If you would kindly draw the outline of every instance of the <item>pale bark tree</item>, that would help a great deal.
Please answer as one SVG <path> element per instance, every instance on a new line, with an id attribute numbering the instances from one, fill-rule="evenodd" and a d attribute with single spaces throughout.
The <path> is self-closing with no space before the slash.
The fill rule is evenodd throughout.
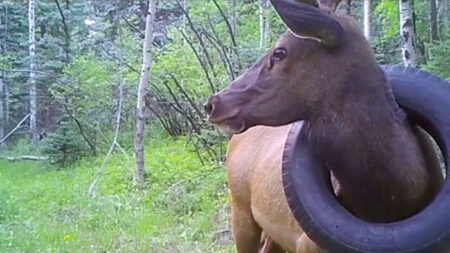
<path id="1" fill-rule="evenodd" d="M 450 9 L 450 0 L 437 0 L 438 15 L 437 19 L 439 36 L 442 36 L 443 33 L 447 32 L 450 27 L 450 13 L 449 15 Z"/>
<path id="2" fill-rule="evenodd" d="M 369 42 L 371 38 L 371 0 L 364 0 L 364 35 Z"/>
<path id="3" fill-rule="evenodd" d="M 3 78 L 0 74 L 0 138 L 3 138 L 4 136 L 6 126 L 5 125 L 6 122 L 5 117 L 4 103 L 5 97 L 4 93 L 5 90 L 3 80 Z"/>
<path id="4" fill-rule="evenodd" d="M 438 32 L 437 13 L 437 9 L 436 0 L 430 0 L 430 24 L 431 28 L 430 35 L 431 41 L 435 41 L 438 40 Z"/>
<path id="5" fill-rule="evenodd" d="M 144 143 L 145 127 L 145 111 L 146 107 L 145 102 L 145 97 L 150 77 L 150 72 L 152 61 L 152 44 L 154 35 L 153 34 L 157 0 L 149 0 L 149 6 L 146 21 L 145 36 L 143 48 L 143 60 L 138 91 L 137 106 L 137 115 L 134 142 L 136 161 L 135 183 L 140 183 L 144 181 L 145 177 Z"/>
<path id="6" fill-rule="evenodd" d="M 259 0 L 259 30 L 260 28 L 259 35 L 260 35 L 259 46 L 260 49 L 263 48 L 264 42 L 264 12 L 263 1 L 265 0 Z"/>
<path id="7" fill-rule="evenodd" d="M 403 62 L 405 66 L 417 67 L 417 54 L 415 46 L 415 36 L 414 29 L 413 12 L 414 14 L 413 0 L 399 0 L 400 20 L 400 34 L 402 42 L 402 54 Z"/>
<path id="8" fill-rule="evenodd" d="M 270 2 L 267 0 L 259 0 L 259 19 L 260 33 L 260 37 L 259 48 L 262 49 L 265 45 L 268 39 L 268 36 L 270 32 L 270 21 L 266 13 L 266 9 L 270 6 Z"/>
<path id="9" fill-rule="evenodd" d="M 351 15 L 352 13 L 352 0 L 346 0 L 346 14 Z"/>
<path id="10" fill-rule="evenodd" d="M 4 106 L 5 114 L 5 125 L 8 126 L 9 124 L 9 117 L 10 113 L 9 106 L 9 96 L 10 96 L 8 83 L 6 79 L 6 75 L 3 71 L 3 80 L 4 90 L 5 108 Z M 5 13 L 4 32 L 4 39 L 8 38 L 9 14 L 8 7 L 9 1 L 6 1 L 5 9 Z M 5 39 L 4 50 L 6 52 L 8 52 L 8 45 Z"/>
<path id="11" fill-rule="evenodd" d="M 30 76 L 29 80 L 30 88 L 29 92 L 30 110 L 30 135 L 32 140 L 34 141 L 38 139 L 37 122 L 37 106 L 36 83 L 36 73 L 33 71 L 36 69 L 35 58 L 36 43 L 35 38 L 35 14 L 36 0 L 29 0 L 29 10 L 28 14 L 29 22 L 29 42 L 30 72 Z"/>
<path id="12" fill-rule="evenodd" d="M 6 89 L 3 81 L 4 77 L 4 75 L 3 71 L 0 71 L 0 138 L 2 138 L 3 137 L 5 133 L 6 123 L 4 106 L 5 104 L 5 97 L 6 99 L 5 93 Z M 0 44 L 0 52 L 5 54 L 6 50 L 5 48 L 6 44 L 6 37 L 4 36 L 3 40 L 0 40 L 1 43 L 2 41 L 2 44 Z M 6 21 L 2 25 L 2 21 L 0 18 L 0 27 L 4 26 L 6 31 Z M 6 19 L 7 21 L 6 15 L 7 17 L 7 12 L 5 9 L 5 21 Z"/>
<path id="13" fill-rule="evenodd" d="M 100 179 L 104 171 L 107 162 L 115 149 L 119 149 L 122 153 L 126 159 L 131 166 L 131 160 L 126 152 L 121 146 L 118 141 L 121 125 L 123 105 L 124 103 L 124 84 L 125 86 L 124 77 L 124 67 L 126 63 L 124 61 L 122 38 L 122 30 L 119 24 L 117 27 L 118 43 L 116 46 L 117 48 L 117 54 L 119 62 L 119 69 L 118 73 L 119 75 L 119 82 L 117 102 L 117 109 L 116 114 L 114 135 L 113 140 L 107 153 L 101 165 L 98 169 L 94 177 L 94 179 L 90 185 L 87 192 L 88 196 L 94 195 L 95 186 Z M 122 12 L 119 11 L 119 15 L 115 18 L 118 20 L 122 19 Z M 115 41 L 115 38 L 112 40 Z"/>

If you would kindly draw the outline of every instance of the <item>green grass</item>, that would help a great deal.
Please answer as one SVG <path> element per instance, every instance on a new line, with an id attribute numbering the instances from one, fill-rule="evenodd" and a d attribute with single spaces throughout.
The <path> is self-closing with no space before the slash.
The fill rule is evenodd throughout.
<path id="1" fill-rule="evenodd" d="M 146 161 L 149 183 L 137 190 L 132 184 L 132 171 L 134 164 L 121 155 L 115 154 L 111 159 L 96 187 L 95 196 L 87 197 L 87 190 L 103 157 L 85 160 L 69 168 L 59 169 L 45 163 L 0 161 L 0 252 L 169 252 L 234 252 L 233 245 L 228 232 L 228 195 L 225 183 L 225 170 L 217 165 L 201 165 L 184 139 L 176 140 L 166 137 L 149 140 L 150 145 L 146 146 Z"/>

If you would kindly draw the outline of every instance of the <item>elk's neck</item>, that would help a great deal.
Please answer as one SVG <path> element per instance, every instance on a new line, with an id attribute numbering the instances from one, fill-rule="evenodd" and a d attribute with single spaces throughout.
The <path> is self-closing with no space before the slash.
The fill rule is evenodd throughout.
<path id="1" fill-rule="evenodd" d="M 339 182 L 341 188 L 339 198 L 348 209 L 362 218 L 374 221 L 389 221 L 401 219 L 417 211 L 429 201 L 429 182 L 424 158 L 413 128 L 408 122 L 405 115 L 396 105 L 386 83 L 366 85 L 359 93 L 357 88 L 352 92 L 345 95 L 339 103 L 332 104 L 321 114 L 307 122 L 305 133 L 314 146 L 318 155 L 324 162 L 327 168 L 332 171 Z M 386 82 L 382 76 L 378 81 Z"/>

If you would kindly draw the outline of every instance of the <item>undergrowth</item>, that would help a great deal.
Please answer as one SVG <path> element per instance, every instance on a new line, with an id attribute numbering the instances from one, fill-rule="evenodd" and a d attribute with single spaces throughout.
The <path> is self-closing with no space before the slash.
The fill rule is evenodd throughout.
<path id="1" fill-rule="evenodd" d="M 127 158 L 117 153 L 113 155 L 97 185 L 94 197 L 87 197 L 87 189 L 104 157 L 84 159 L 69 167 L 61 169 L 45 163 L 0 161 L 0 252 L 233 252 L 228 220 L 228 195 L 225 183 L 225 170 L 217 165 L 201 165 L 184 138 L 174 139 L 162 136 L 151 139 L 146 147 L 146 165 L 148 176 L 148 183 L 137 190 L 132 183 L 133 157 Z"/>

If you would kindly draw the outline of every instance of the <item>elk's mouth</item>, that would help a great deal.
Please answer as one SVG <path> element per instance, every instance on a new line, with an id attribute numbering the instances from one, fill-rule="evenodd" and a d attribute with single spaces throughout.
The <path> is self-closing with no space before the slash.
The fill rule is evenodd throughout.
<path id="1" fill-rule="evenodd" d="M 246 125 L 244 121 L 237 118 L 239 117 L 235 116 L 231 116 L 233 117 L 223 118 L 219 118 L 215 119 L 211 117 L 208 118 L 209 121 L 228 133 L 233 134 L 239 134 L 243 132 L 247 129 Z"/>

